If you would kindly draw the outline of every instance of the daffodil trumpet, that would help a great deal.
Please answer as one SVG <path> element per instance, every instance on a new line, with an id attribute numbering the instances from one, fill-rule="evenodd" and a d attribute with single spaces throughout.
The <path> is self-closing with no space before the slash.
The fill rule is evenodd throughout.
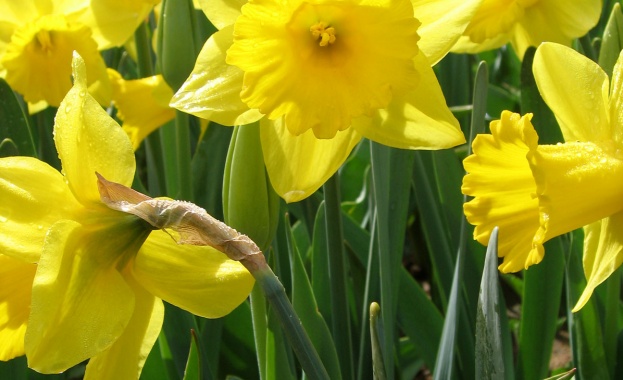
<path id="1" fill-rule="evenodd" d="M 166 199 L 154 199 L 121 184 L 106 180 L 101 174 L 96 173 L 101 201 L 111 209 L 135 215 L 147 222 L 156 230 L 164 230 L 179 244 L 209 246 L 222 252 L 232 260 L 240 262 L 253 276 L 260 285 L 277 316 L 306 374 L 313 379 L 329 379 L 327 372 L 286 295 L 284 288 L 266 262 L 265 258 L 258 246 L 247 236 L 211 216 L 203 209 L 189 202 Z"/>

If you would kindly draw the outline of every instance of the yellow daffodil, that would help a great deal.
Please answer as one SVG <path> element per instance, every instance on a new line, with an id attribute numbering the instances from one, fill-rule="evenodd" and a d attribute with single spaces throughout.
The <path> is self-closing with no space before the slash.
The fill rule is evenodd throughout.
<path id="1" fill-rule="evenodd" d="M 107 80 L 106 67 L 98 51 L 122 44 L 128 39 L 153 6 L 153 2 L 108 0 L 95 1 L 87 0 L 74 0 L 70 1 L 50 0 L 37 1 L 31 0 L 16 2 L 9 0 L 1 0 L 0 5 L 0 73 L 15 90 L 22 94 L 27 102 L 34 104 L 43 101 L 50 105 L 57 107 L 71 86 L 71 63 L 73 51 L 77 51 L 85 59 L 90 84 L 100 97 L 98 101 L 105 103 L 110 101 L 110 90 Z"/>
<path id="2" fill-rule="evenodd" d="M 563 0 L 484 0 L 462 37 L 452 50 L 456 52 L 462 52 L 475 53 L 498 48 L 510 42 L 521 60 L 528 46 L 538 46 L 541 42 L 550 41 L 570 46 L 572 40 L 584 35 L 597 24 L 601 12 L 602 0 L 567 1 Z"/>
<path id="3" fill-rule="evenodd" d="M 5 360 L 25 352 L 30 367 L 43 373 L 59 373 L 89 358 L 85 379 L 110 378 L 137 379 L 147 356 L 159 334 L 163 318 L 163 299 L 201 316 L 212 318 L 227 314 L 247 297 L 253 284 L 253 278 L 242 265 L 211 248 L 178 245 L 166 232 L 156 231 L 142 219 L 108 208 L 100 199 L 96 172 L 128 187 L 134 178 L 135 164 L 131 143 L 125 133 L 87 92 L 86 65 L 77 55 L 73 62 L 74 85 L 61 104 L 55 120 L 54 139 L 64 169 L 60 173 L 41 161 L 28 157 L 0 158 L 0 253 L 1 271 L 0 284 L 0 358 Z"/>
<path id="4" fill-rule="evenodd" d="M 123 121 L 122 127 L 130 137 L 134 150 L 138 148 L 143 139 L 159 127 L 175 117 L 175 110 L 168 105 L 173 95 L 172 90 L 168 86 L 161 75 L 133 80 L 124 80 L 117 71 L 108 68 L 108 73 L 111 80 L 113 90 L 112 99 L 118 110 L 117 116 Z"/>
<path id="5" fill-rule="evenodd" d="M 260 132 L 265 162 L 273 187 L 287 202 L 297 201 L 310 195 L 334 174 L 363 136 L 382 144 L 405 149 L 438 149 L 451 147 L 465 142 L 458 123 L 449 110 L 431 66 L 442 58 L 463 32 L 481 1 L 359 0 L 328 2 L 316 0 L 259 1 L 252 0 L 247 3 L 240 1 L 201 1 L 202 9 L 219 30 L 204 45 L 192 74 L 173 98 L 171 105 L 185 112 L 226 125 L 244 125 L 260 120 Z"/>
<path id="6" fill-rule="evenodd" d="M 554 145 L 538 145 L 538 138 L 530 121 L 531 115 L 521 116 L 507 112 L 502 114 L 502 119 L 491 124 L 491 135 L 480 135 L 473 141 L 474 154 L 465 160 L 464 165 L 469 174 L 463 179 L 463 193 L 476 197 L 465 205 L 465 213 L 469 221 L 476 226 L 474 237 L 485 245 L 493 226 L 500 226 L 499 253 L 505 259 L 500 268 L 504 272 L 518 271 L 541 261 L 544 253 L 542 244 L 549 239 L 584 226 L 584 269 L 588 284 L 573 311 L 579 310 L 588 300 L 594 289 L 619 267 L 623 261 L 623 186 L 617 175 L 623 174 L 623 59 L 620 55 L 614 70 L 612 86 L 607 76 L 597 64 L 569 48 L 554 43 L 545 43 L 537 49 L 533 69 L 538 87 L 544 99 L 557 117 L 566 143 Z"/>

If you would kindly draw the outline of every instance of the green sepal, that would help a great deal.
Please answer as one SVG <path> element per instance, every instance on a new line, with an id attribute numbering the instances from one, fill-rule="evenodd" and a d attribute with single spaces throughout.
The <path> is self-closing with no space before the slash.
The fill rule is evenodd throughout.
<path id="1" fill-rule="evenodd" d="M 223 185 L 223 209 L 226 224 L 249 236 L 263 251 L 269 246 L 275 234 L 279 218 L 279 198 L 272 187 L 266 173 L 259 134 L 259 123 L 235 127 L 227 157 Z"/>

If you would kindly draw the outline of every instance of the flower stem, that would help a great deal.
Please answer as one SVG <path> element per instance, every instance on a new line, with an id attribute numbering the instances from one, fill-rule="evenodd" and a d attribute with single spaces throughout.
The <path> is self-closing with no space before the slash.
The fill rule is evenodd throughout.
<path id="1" fill-rule="evenodd" d="M 185 113 L 177 111 L 175 120 L 176 140 L 176 153 L 178 189 L 180 193 L 176 196 L 180 199 L 188 201 L 193 201 L 193 189 L 191 179 L 191 154 L 189 130 L 189 115 Z"/>
<path id="2" fill-rule="evenodd" d="M 264 261 L 264 265 L 254 268 L 251 272 L 260 286 L 279 321 L 291 346 L 295 353 L 304 371 L 308 378 L 314 380 L 319 379 L 329 379 L 328 374 L 316 351 L 304 329 L 292 305 L 286 295 L 284 287 L 279 281 L 268 265 Z"/>

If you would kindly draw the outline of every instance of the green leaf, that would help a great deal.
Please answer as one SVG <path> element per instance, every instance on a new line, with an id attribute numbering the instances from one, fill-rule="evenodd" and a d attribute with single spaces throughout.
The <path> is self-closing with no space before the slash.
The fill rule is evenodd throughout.
<path id="1" fill-rule="evenodd" d="M 323 186 L 325 200 L 326 254 L 328 258 L 328 270 L 331 289 L 330 295 L 331 299 L 331 330 L 340 365 L 343 379 L 352 379 L 354 371 L 350 313 L 348 298 L 349 291 L 347 287 L 346 276 L 347 272 L 345 252 L 343 244 L 343 229 L 341 221 L 341 213 L 339 183 L 339 177 L 336 173 Z"/>
<path id="2" fill-rule="evenodd" d="M 544 378 L 548 372 L 550 356 L 557 327 L 562 290 L 563 276 L 565 264 L 563 248 L 559 239 L 553 239 L 545 244 L 545 256 L 542 262 L 529 268 L 524 274 L 524 290 L 521 314 L 517 371 L 517 379 L 527 379 Z"/>
<path id="3" fill-rule="evenodd" d="M 0 141 L 4 142 L 5 138 L 11 140 L 20 155 L 25 156 L 37 157 L 36 150 L 28 121 L 21 106 L 15 94 L 5 80 L 0 77 L 0 121 Z M 8 149 L 8 146 L 0 149 L 0 156 L 4 156 L 2 150 Z"/>
<path id="4" fill-rule="evenodd" d="M 620 5 L 617 1 L 613 8 L 604 31 L 598 61 L 599 64 L 609 77 L 612 77 L 613 69 L 623 47 L 623 13 Z"/>
<path id="5" fill-rule="evenodd" d="M 407 271 L 403 268 L 400 275 L 399 300 L 409 300 L 409 302 L 399 302 L 397 313 L 397 321 L 398 325 L 412 341 L 418 352 L 430 368 L 434 367 L 441 338 L 444 321 L 443 317 L 439 311 L 428 297 L 426 293 Z"/>
<path id="6" fill-rule="evenodd" d="M 532 67 L 534 56 L 536 49 L 530 46 L 525 53 L 521 69 L 521 110 L 522 114 L 533 113 L 534 117 L 531 121 L 535 128 L 539 137 L 539 144 L 553 144 L 564 141 L 556 119 L 553 113 L 542 99 L 534 78 Z"/>
<path id="7" fill-rule="evenodd" d="M 481 281 L 481 285 L 478 303 L 478 309 L 476 323 L 476 379 L 499 379 L 506 378 L 506 370 L 502 354 L 505 349 L 502 339 L 501 315 L 507 311 L 501 308 L 503 304 L 500 299 L 497 264 L 498 228 L 496 227 L 492 232 L 490 237 L 485 260 L 485 266 Z"/>
<path id="8" fill-rule="evenodd" d="M 11 139 L 7 138 L 3 139 L 5 140 L 0 141 L 0 157 L 20 156 L 19 155 L 19 151 L 15 143 Z"/>
<path id="9" fill-rule="evenodd" d="M 191 174 L 192 178 L 196 204 L 204 208 L 211 215 L 219 220 L 224 220 L 222 194 L 224 170 L 228 149 L 232 134 L 233 128 L 219 125 L 214 123 L 210 123 L 201 140 L 198 144 L 194 155 L 192 159 L 192 167 Z"/>
<path id="10" fill-rule="evenodd" d="M 200 353 L 199 352 L 199 344 L 197 336 L 195 331 L 191 329 L 191 341 L 188 358 L 185 369 L 184 374 L 183 380 L 201 380 L 204 378 L 202 373 Z"/>
<path id="11" fill-rule="evenodd" d="M 606 379 L 610 377 L 605 355 L 601 324 L 602 323 L 595 297 L 591 297 L 585 306 L 578 312 L 572 314 L 571 310 L 578 300 L 586 285 L 582 263 L 582 253 L 583 231 L 578 230 L 570 234 L 571 240 L 566 250 L 567 262 L 565 274 L 566 294 L 568 327 L 574 360 L 574 364 L 578 370 L 578 378 L 585 379 Z"/>
<path id="12" fill-rule="evenodd" d="M 576 370 L 575 368 L 563 373 L 559 374 L 545 379 L 543 380 L 569 380 L 573 379 L 576 372 Z"/>
<path id="13" fill-rule="evenodd" d="M 304 328 L 317 351 L 329 375 L 329 378 L 338 380 L 342 378 L 338 356 L 330 331 L 325 321 L 319 312 L 309 279 L 300 256 L 299 251 L 294 243 L 294 239 L 292 231 L 287 222 L 286 224 L 289 250 L 290 254 L 292 278 L 292 303 L 295 310 L 299 317 Z"/>

